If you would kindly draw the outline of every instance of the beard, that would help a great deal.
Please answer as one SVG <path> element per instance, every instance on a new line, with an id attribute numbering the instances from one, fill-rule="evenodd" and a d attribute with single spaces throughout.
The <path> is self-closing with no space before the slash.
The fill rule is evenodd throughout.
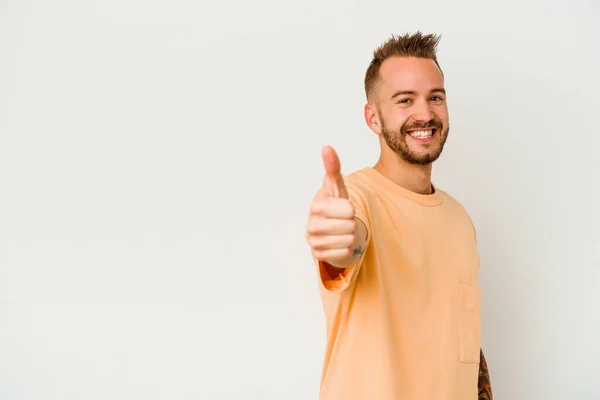
<path id="1" fill-rule="evenodd" d="M 380 120 L 382 124 L 382 134 L 388 146 L 405 161 L 408 163 L 425 166 L 437 160 L 441 154 L 449 132 L 449 126 L 444 127 L 440 120 L 434 118 L 426 124 L 418 124 L 404 125 L 396 130 L 389 129 L 385 124 L 383 119 L 380 114 Z M 438 141 L 430 144 L 426 147 L 424 151 L 418 152 L 411 150 L 406 140 L 408 130 L 419 129 L 432 129 L 436 129 L 435 135 L 439 135 Z"/>

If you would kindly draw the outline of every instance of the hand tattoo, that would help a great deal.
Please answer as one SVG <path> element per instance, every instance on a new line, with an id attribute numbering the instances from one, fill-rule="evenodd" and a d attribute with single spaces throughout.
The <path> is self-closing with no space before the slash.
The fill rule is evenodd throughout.
<path id="1" fill-rule="evenodd" d="M 361 246 L 359 246 L 354 249 L 353 250 L 353 256 L 355 257 L 359 256 L 363 254 L 363 250 Z"/>

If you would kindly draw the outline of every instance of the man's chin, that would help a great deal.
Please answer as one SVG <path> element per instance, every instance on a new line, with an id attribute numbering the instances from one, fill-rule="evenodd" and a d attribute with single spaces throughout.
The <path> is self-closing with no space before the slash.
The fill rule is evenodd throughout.
<path id="1" fill-rule="evenodd" d="M 437 153 L 425 154 L 411 154 L 407 156 L 401 157 L 406 161 L 411 164 L 426 166 L 436 161 L 440 156 L 442 152 L 435 152 Z"/>

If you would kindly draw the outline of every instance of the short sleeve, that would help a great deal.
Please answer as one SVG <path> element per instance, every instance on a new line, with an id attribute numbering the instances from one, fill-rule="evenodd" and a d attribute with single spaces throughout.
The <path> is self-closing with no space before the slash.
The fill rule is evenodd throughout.
<path id="1" fill-rule="evenodd" d="M 466 214 L 471 227 L 472 227 L 474 240 L 476 248 L 477 248 L 478 244 L 476 243 L 478 242 L 477 235 L 477 231 L 474 223 L 472 219 L 469 214 L 465 211 Z M 477 268 L 480 269 L 481 258 L 480 257 L 479 252 L 477 249 L 477 254 L 478 264 Z"/>
<path id="2" fill-rule="evenodd" d="M 363 252 L 359 260 L 353 265 L 346 268 L 334 278 L 331 277 L 328 271 L 331 267 L 327 267 L 323 261 L 315 260 L 318 267 L 318 272 L 321 284 L 324 289 L 331 292 L 340 292 L 345 290 L 355 282 L 359 272 L 363 265 L 368 252 L 372 234 L 369 213 L 368 201 L 364 193 L 359 186 L 349 181 L 345 177 L 345 182 L 350 201 L 354 207 L 355 211 L 355 217 L 365 225 L 367 232 L 367 236 Z"/>

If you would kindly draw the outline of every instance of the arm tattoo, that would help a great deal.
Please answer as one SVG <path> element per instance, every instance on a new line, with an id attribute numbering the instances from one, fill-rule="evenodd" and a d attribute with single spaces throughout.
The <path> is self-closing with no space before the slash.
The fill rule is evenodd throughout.
<path id="1" fill-rule="evenodd" d="M 480 349 L 480 362 L 479 367 L 478 390 L 478 400 L 493 400 L 490 377 L 488 368 L 482 349 Z"/>
<path id="2" fill-rule="evenodd" d="M 363 250 L 361 246 L 359 246 L 353 249 L 353 256 L 355 257 L 359 256 L 363 254 Z"/>

